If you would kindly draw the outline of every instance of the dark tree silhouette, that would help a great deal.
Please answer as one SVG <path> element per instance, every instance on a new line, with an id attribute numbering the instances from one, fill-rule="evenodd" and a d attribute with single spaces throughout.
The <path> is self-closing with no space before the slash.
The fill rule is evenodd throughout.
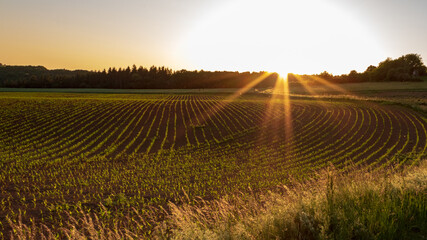
<path id="1" fill-rule="evenodd" d="M 102 88 L 125 89 L 184 89 L 215 88 L 242 88 L 259 77 L 265 74 L 265 72 L 245 72 L 217 71 L 213 72 L 204 70 L 196 71 L 181 70 L 175 71 L 164 66 L 160 67 L 152 66 L 148 68 L 135 66 L 117 69 L 114 67 L 100 71 L 71 71 L 62 69 L 56 70 L 49 70 L 41 66 L 14 66 L 0 65 L 0 87 L 43 88 Z M 293 83 L 302 80 L 314 84 L 321 84 L 315 80 L 319 78 L 335 83 L 342 83 L 372 81 L 420 81 L 419 76 L 427 75 L 427 69 L 419 54 L 408 54 L 396 59 L 387 58 L 376 66 L 370 65 L 363 74 L 353 70 L 347 75 L 335 76 L 325 71 L 316 75 L 304 75 L 288 74 L 288 80 Z M 274 87 L 278 74 L 274 73 L 267 76 L 265 80 L 256 85 L 257 88 L 269 88 Z"/>

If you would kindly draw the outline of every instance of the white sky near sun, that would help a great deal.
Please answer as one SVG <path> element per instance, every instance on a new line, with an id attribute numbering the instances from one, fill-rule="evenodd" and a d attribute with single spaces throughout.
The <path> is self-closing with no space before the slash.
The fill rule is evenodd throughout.
<path id="1" fill-rule="evenodd" d="M 418 53 L 427 58 L 427 14 L 422 13 L 427 9 L 427 0 L 302 0 L 298 1 L 278 0 L 257 1 L 253 0 L 193 0 L 123 1 L 107 0 L 100 3 L 94 0 L 42 0 L 38 1 L 14 0 L 0 3 L 0 63 L 15 65 L 43 65 L 49 68 L 61 68 L 99 70 L 113 66 L 122 67 L 134 64 L 148 67 L 152 65 L 165 66 L 175 69 L 189 69 L 255 71 L 263 70 L 284 73 L 318 73 L 325 70 L 336 74 L 347 73 L 351 70 L 364 71 L 368 65 L 374 65 L 388 57 L 397 57 L 409 53 Z"/>
<path id="2" fill-rule="evenodd" d="M 385 52 L 373 33 L 350 14 L 337 7 L 319 0 L 284 1 L 276 0 L 255 1 L 241 0 L 226 5 L 201 21 L 183 41 L 187 55 L 196 68 L 223 69 L 231 66 L 240 71 L 251 70 L 261 70 L 274 71 L 282 73 L 292 72 L 299 73 L 329 71 L 336 73 L 348 72 L 353 69 L 364 70 L 366 62 L 378 62 L 386 58 Z"/>

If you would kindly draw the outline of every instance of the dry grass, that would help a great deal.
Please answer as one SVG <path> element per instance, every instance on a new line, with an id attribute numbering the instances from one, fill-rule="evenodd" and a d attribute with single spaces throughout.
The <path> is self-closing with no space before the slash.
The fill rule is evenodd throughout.
<path id="1" fill-rule="evenodd" d="M 55 232 L 44 225 L 24 225 L 20 220 L 8 222 L 13 230 L 10 234 L 10 239 L 134 239 L 141 238 L 164 239 L 427 239 L 427 161 L 422 161 L 420 165 L 392 172 L 373 172 L 357 169 L 343 174 L 331 167 L 319 173 L 317 177 L 303 183 L 295 181 L 289 186 L 281 186 L 276 191 L 263 194 L 249 192 L 225 197 L 221 200 L 211 201 L 199 200 L 195 202 L 188 199 L 189 203 L 180 205 L 170 204 L 169 214 L 165 221 L 158 222 L 152 233 L 137 233 L 118 227 L 106 227 L 96 215 L 84 213 L 82 219 L 75 219 L 69 215 L 70 224 L 59 229 Z M 140 216 L 139 224 L 147 224 L 147 220 Z"/>
<path id="2" fill-rule="evenodd" d="M 384 172 L 374 174 L 367 171 L 358 171 L 342 174 L 331 168 L 320 173 L 317 179 L 304 183 L 295 183 L 291 189 L 283 185 L 282 191 L 274 192 L 263 195 L 245 195 L 230 197 L 217 201 L 202 204 L 198 206 L 186 205 L 179 206 L 171 205 L 172 213 L 157 234 L 162 238 L 185 239 L 406 239 L 425 239 L 427 226 L 427 165 L 425 160 L 422 165 L 403 172 L 388 174 Z"/>

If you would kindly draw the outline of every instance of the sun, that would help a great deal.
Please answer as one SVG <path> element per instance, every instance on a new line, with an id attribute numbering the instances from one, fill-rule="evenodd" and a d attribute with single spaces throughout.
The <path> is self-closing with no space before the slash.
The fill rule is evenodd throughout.
<path id="1" fill-rule="evenodd" d="M 374 35 L 370 32 L 368 27 L 350 14 L 325 0 L 303 0 L 299 1 L 281 0 L 267 0 L 263 1 L 247 0 L 235 0 L 219 6 L 209 14 L 198 20 L 181 41 L 180 48 L 185 61 L 190 64 L 193 69 L 245 71 L 265 71 L 278 72 L 285 75 L 285 69 L 299 74 L 310 73 L 319 73 L 326 70 L 336 74 L 347 73 L 353 69 L 361 72 L 369 64 L 381 61 L 385 56 Z"/>
<path id="2" fill-rule="evenodd" d="M 277 73 L 280 75 L 278 76 L 279 80 L 280 80 L 284 82 L 288 82 L 288 73 Z"/>

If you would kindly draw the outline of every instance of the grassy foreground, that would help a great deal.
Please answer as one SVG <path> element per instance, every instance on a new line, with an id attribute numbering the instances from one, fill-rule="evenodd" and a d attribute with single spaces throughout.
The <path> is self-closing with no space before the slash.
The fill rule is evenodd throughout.
<path id="1" fill-rule="evenodd" d="M 166 220 L 158 223 L 147 237 L 157 239 L 427 239 L 427 161 L 423 160 L 418 166 L 386 172 L 373 172 L 355 169 L 346 173 L 340 172 L 331 167 L 319 173 L 318 176 L 304 183 L 296 181 L 287 186 L 282 186 L 273 192 L 263 193 L 243 193 L 214 201 L 192 201 L 178 206 L 171 203 Z M 74 223 L 60 229 L 60 233 L 51 231 L 46 227 L 39 227 L 9 222 L 12 227 L 11 238 L 22 239 L 54 239 L 60 236 L 70 239 L 131 239 L 142 237 L 125 229 L 104 227 L 98 216 L 91 214 L 79 219 L 71 219 Z"/>

